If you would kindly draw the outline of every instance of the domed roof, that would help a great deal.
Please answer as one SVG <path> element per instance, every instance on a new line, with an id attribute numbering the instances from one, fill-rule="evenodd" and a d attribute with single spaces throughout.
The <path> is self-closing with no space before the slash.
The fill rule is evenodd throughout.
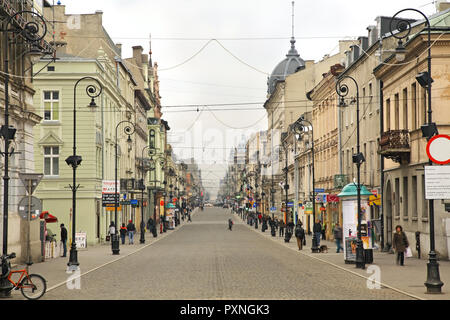
<path id="1" fill-rule="evenodd" d="M 303 59 L 301 59 L 295 47 L 295 42 L 296 42 L 293 36 L 290 41 L 291 44 L 291 48 L 286 56 L 286 58 L 277 65 L 270 76 L 267 83 L 268 85 L 268 93 L 271 94 L 275 91 L 276 83 L 279 81 L 284 81 L 287 76 L 294 73 L 300 69 L 302 69 L 305 67 L 305 63 Z"/>

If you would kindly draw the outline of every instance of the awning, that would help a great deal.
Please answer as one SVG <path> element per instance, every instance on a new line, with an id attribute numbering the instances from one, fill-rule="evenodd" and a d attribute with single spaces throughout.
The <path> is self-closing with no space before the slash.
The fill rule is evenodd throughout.
<path id="1" fill-rule="evenodd" d="M 50 214 L 49 213 L 48 211 L 44 211 L 40 214 L 39 218 L 42 219 L 46 219 L 44 220 L 48 223 L 55 223 L 59 220 L 56 217 Z"/>

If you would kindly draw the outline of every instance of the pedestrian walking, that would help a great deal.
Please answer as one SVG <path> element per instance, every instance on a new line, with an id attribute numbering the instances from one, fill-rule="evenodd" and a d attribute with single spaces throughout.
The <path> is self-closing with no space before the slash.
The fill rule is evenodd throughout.
<path id="1" fill-rule="evenodd" d="M 409 243 L 406 235 L 403 231 L 401 226 L 397 225 L 395 229 L 397 231 L 394 233 L 393 240 L 393 247 L 397 254 L 396 261 L 397 265 L 405 266 L 404 265 L 404 261 L 405 253 L 408 247 L 409 247 Z"/>
<path id="2" fill-rule="evenodd" d="M 67 230 L 64 225 L 63 222 L 60 226 L 61 232 L 61 241 L 63 248 L 63 253 L 62 257 L 66 257 L 67 251 Z"/>
<path id="3" fill-rule="evenodd" d="M 340 227 L 339 223 L 336 223 L 333 230 L 334 237 L 337 248 L 336 253 L 339 253 L 341 249 L 342 249 L 341 244 L 343 237 L 343 232 L 342 227 Z"/>
<path id="4" fill-rule="evenodd" d="M 128 230 L 127 229 L 124 222 L 123 224 L 122 222 L 122 225 L 119 230 L 122 243 L 123 246 L 125 244 L 125 240 L 127 233 Z"/>
<path id="5" fill-rule="evenodd" d="M 322 230 L 322 226 L 319 219 L 318 218 L 314 224 L 313 229 L 313 238 L 315 239 L 315 243 L 318 248 L 320 245 L 321 234 Z"/>
<path id="6" fill-rule="evenodd" d="M 111 221 L 109 228 L 109 232 L 108 230 L 110 236 L 113 237 L 115 235 L 116 231 L 116 230 L 115 226 L 114 221 Z"/>
<path id="7" fill-rule="evenodd" d="M 278 220 L 280 221 L 279 224 L 279 236 L 281 237 L 285 236 L 284 235 L 285 224 L 283 220 Z"/>
<path id="8" fill-rule="evenodd" d="M 230 231 L 232 231 L 232 227 L 234 223 L 233 222 L 231 218 L 229 219 L 228 220 L 228 226 Z"/>
<path id="9" fill-rule="evenodd" d="M 321 230 L 322 236 L 322 240 L 326 240 L 326 233 L 327 225 L 325 222 L 322 227 L 322 232 Z"/>
<path id="10" fill-rule="evenodd" d="M 192 222 L 191 217 L 191 215 L 189 211 L 188 213 L 188 222 Z"/>
<path id="11" fill-rule="evenodd" d="M 127 226 L 128 235 L 129 239 L 129 245 L 134 244 L 134 232 L 136 231 L 134 223 L 133 224 L 132 220 L 129 220 L 129 222 Z"/>
<path id="12" fill-rule="evenodd" d="M 303 229 L 301 221 L 297 221 L 297 224 L 295 228 L 295 236 L 297 240 L 298 248 L 300 250 L 302 250 L 303 246 L 303 243 L 305 239 L 305 230 Z"/>
<path id="13" fill-rule="evenodd" d="M 286 225 L 286 229 L 284 241 L 287 243 L 289 242 L 293 234 L 294 228 L 294 223 L 291 221 L 289 221 Z"/>

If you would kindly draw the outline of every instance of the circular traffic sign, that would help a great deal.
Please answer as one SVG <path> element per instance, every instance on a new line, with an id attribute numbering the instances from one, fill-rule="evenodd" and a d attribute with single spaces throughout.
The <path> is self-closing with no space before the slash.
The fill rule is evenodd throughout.
<path id="1" fill-rule="evenodd" d="M 22 198 L 18 205 L 18 211 L 19 215 L 22 219 L 27 220 L 28 218 L 28 214 L 30 211 L 30 220 L 34 220 L 37 219 L 40 215 L 42 211 L 42 204 L 41 200 L 33 196 L 31 198 L 31 208 L 29 208 L 29 197 L 27 196 Z"/>
<path id="2" fill-rule="evenodd" d="M 428 156 L 431 161 L 437 164 L 444 165 L 450 163 L 450 135 L 441 134 L 437 135 L 430 139 L 427 145 L 426 150 Z"/>

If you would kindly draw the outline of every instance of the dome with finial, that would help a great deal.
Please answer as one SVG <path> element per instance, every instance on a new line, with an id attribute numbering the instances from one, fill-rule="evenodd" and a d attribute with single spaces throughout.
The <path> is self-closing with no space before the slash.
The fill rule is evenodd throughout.
<path id="1" fill-rule="evenodd" d="M 292 74 L 305 67 L 305 63 L 298 53 L 295 47 L 295 39 L 293 38 L 290 40 L 291 44 L 291 48 L 286 56 L 286 58 L 282 61 L 275 67 L 268 80 L 268 93 L 271 94 L 274 92 L 276 85 L 278 81 L 284 81 L 288 75 Z"/>
<path id="2" fill-rule="evenodd" d="M 288 75 L 292 74 L 305 67 L 305 63 L 298 53 L 295 47 L 294 26 L 294 0 L 292 3 L 292 36 L 290 41 L 291 47 L 287 54 L 285 59 L 280 62 L 274 69 L 271 74 L 268 80 L 268 94 L 272 94 L 275 90 L 276 84 L 280 81 L 284 81 Z"/>

